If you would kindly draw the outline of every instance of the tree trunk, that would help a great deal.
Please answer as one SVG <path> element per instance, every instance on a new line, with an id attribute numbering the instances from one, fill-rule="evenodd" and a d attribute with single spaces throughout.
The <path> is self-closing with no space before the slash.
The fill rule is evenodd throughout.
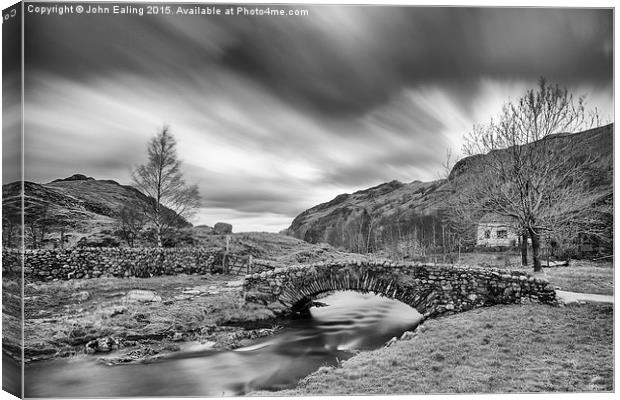
<path id="1" fill-rule="evenodd" d="M 38 248 L 37 243 L 37 236 L 36 227 L 33 225 L 30 226 L 30 231 L 32 242 L 32 247 L 33 249 L 37 249 Z"/>
<path id="2" fill-rule="evenodd" d="M 161 226 L 158 222 L 156 225 L 156 232 L 157 246 L 158 248 L 162 248 L 163 246 L 161 230 Z"/>
<path id="3" fill-rule="evenodd" d="M 442 223 L 441 227 L 442 231 L 442 244 L 443 260 L 444 264 L 446 261 L 446 244 L 445 231 L 445 227 L 443 223 Z"/>
<path id="4" fill-rule="evenodd" d="M 526 266 L 528 261 L 527 262 L 528 250 L 528 245 L 527 241 L 528 237 L 527 232 L 524 231 L 522 234 L 521 241 L 521 260 L 522 266 Z"/>
<path id="5" fill-rule="evenodd" d="M 532 241 L 532 253 L 534 268 L 535 272 L 541 271 L 542 268 L 539 256 L 540 244 L 540 235 L 535 230 L 530 228 L 529 230 L 529 234 Z"/>
<path id="6" fill-rule="evenodd" d="M 374 223 L 372 216 L 365 209 L 363 214 L 368 215 L 368 229 L 366 241 L 366 247 L 365 251 L 367 255 L 370 251 L 370 247 L 371 237 L 373 226 L 373 221 Z"/>

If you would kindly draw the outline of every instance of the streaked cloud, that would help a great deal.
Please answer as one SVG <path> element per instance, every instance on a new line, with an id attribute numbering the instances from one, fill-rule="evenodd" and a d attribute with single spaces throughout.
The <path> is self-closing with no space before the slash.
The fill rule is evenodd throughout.
<path id="1" fill-rule="evenodd" d="M 504 101 L 518 96 L 542 74 L 580 93 L 589 93 L 589 100 L 612 118 L 612 12 L 592 9 L 490 9 L 312 6 L 310 17 L 210 19 L 207 24 L 203 17 L 123 17 L 95 16 L 79 18 L 27 17 L 26 116 L 27 179 L 42 182 L 78 173 L 129 184 L 131 168 L 145 160 L 146 141 L 166 122 L 178 139 L 178 149 L 189 182 L 199 184 L 204 204 L 195 223 L 233 222 L 236 231 L 285 229 L 297 213 L 344 192 L 350 192 L 394 179 L 406 181 L 435 179 L 448 147 L 458 151 L 462 137 L 475 122 L 483 122 L 499 112 Z"/>

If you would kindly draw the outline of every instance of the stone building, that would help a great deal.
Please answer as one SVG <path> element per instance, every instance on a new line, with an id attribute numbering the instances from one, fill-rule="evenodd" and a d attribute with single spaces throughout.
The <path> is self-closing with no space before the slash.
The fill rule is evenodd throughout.
<path id="1" fill-rule="evenodd" d="M 516 226 L 516 221 L 512 218 L 493 213 L 490 213 L 483 216 L 478 223 L 476 245 L 484 247 L 511 247 L 519 245 L 519 239 L 518 230 Z"/>

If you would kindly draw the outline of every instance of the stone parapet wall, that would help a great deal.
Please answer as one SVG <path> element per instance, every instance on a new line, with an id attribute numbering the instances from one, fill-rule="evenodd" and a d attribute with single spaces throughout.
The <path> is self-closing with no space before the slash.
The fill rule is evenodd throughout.
<path id="1" fill-rule="evenodd" d="M 524 301 L 538 301 L 551 304 L 557 304 L 554 288 L 544 279 L 533 277 L 522 271 L 511 271 L 489 268 L 435 264 L 349 261 L 332 263 L 321 263 L 306 265 L 299 265 L 251 274 L 245 277 L 246 300 L 266 304 L 278 304 L 296 311 L 303 311 L 318 294 L 335 290 L 355 290 L 365 292 L 369 291 L 399 300 L 410 305 L 426 316 L 450 312 L 459 312 L 478 307 L 496 304 L 516 303 Z"/>
<path id="2" fill-rule="evenodd" d="M 253 270 L 251 257 L 231 254 L 224 255 L 224 251 L 211 248 L 191 248 L 91 248 L 24 250 L 24 277 L 30 281 L 42 281 L 80 279 L 103 277 L 146 277 L 162 275 L 189 274 L 205 274 L 215 272 L 222 272 L 238 275 L 244 275 Z M 21 251 L 16 249 L 3 249 L 2 262 L 3 273 L 14 273 L 21 274 Z M 226 266 L 222 268 L 224 257 L 226 260 Z M 259 265 L 262 261 L 256 260 Z"/>
<path id="3" fill-rule="evenodd" d="M 255 273 L 259 273 L 271 271 L 275 270 L 275 269 L 280 267 L 284 267 L 282 264 L 277 262 L 273 261 L 258 259 L 253 259 L 252 262 L 252 272 Z"/>

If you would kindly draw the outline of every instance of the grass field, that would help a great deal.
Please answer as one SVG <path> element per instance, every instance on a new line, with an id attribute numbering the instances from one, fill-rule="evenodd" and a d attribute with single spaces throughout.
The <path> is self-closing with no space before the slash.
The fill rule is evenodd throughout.
<path id="1" fill-rule="evenodd" d="M 543 392 L 581 392 L 613 390 L 613 307 L 609 305 L 585 305 L 560 308 L 532 304 L 489 307 L 427 321 L 418 329 L 419 333 L 411 340 L 397 342 L 390 347 L 361 353 L 343 363 L 338 367 L 323 367 L 301 381 L 295 389 L 278 392 L 277 395 L 376 394 L 468 393 Z M 270 393 L 262 392 L 251 395 L 266 395 Z"/>
<path id="2" fill-rule="evenodd" d="M 9 274 L 4 274 L 2 281 L 2 341 L 3 351 L 9 354 L 16 359 L 21 358 L 22 336 L 22 320 L 21 297 L 21 290 L 22 290 L 20 277 Z"/>
<path id="3" fill-rule="evenodd" d="M 583 293 L 591 293 L 609 295 L 613 295 L 613 286 L 614 270 L 612 261 L 595 262 L 584 260 L 571 260 L 568 267 L 543 267 L 542 271 L 534 273 L 532 266 L 522 267 L 521 262 L 520 255 L 515 253 L 497 253 L 463 253 L 461 256 L 461 263 L 470 265 L 491 266 L 504 269 L 519 270 L 527 272 L 535 276 L 546 278 L 551 283 L 562 290 Z"/>

